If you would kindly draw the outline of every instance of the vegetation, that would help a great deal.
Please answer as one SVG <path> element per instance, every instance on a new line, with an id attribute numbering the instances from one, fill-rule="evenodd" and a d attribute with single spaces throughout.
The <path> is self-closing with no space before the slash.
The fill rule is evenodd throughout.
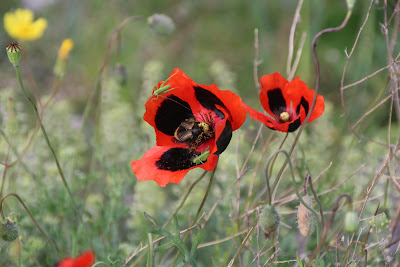
<path id="1" fill-rule="evenodd" d="M 5 1 L 0 3 L 2 18 L 13 8 L 28 8 L 34 10 L 34 19 L 43 18 L 48 22 L 43 35 L 10 35 L 5 27 L 0 28 L 0 82 L 0 266 L 51 266 L 67 257 L 75 257 L 89 250 L 97 256 L 95 266 L 358 266 L 399 265 L 400 210 L 399 145 L 400 128 L 398 31 L 400 26 L 399 1 L 357 1 L 352 8 L 349 1 L 237 1 L 121 1 L 54 1 L 50 4 L 39 5 L 42 1 Z M 234 132 L 230 144 L 219 158 L 217 168 L 209 173 L 197 168 L 190 171 L 180 183 L 162 187 L 151 181 L 138 182 L 129 163 L 142 158 L 145 152 L 156 144 L 154 129 L 143 120 L 146 102 L 159 82 L 164 81 L 177 66 L 199 84 L 216 84 L 220 89 L 234 91 L 248 106 L 263 112 L 260 100 L 258 78 L 279 71 L 288 81 L 298 77 L 325 98 L 325 111 L 319 118 L 288 134 L 272 130 L 248 116 L 243 125 Z M 8 61 L 6 47 L 17 40 L 22 48 L 22 61 L 16 68 Z M 173 20 L 163 17 L 160 29 L 150 17 L 155 14 L 165 14 Z"/>

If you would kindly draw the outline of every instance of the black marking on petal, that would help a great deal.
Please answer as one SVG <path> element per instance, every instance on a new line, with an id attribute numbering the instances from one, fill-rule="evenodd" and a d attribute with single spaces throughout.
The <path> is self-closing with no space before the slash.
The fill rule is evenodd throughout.
<path id="1" fill-rule="evenodd" d="M 227 119 L 226 124 L 221 134 L 217 140 L 216 139 L 217 150 L 214 154 L 218 155 L 222 153 L 227 147 L 229 144 L 232 137 L 232 127 L 230 121 L 228 121 Z"/>
<path id="2" fill-rule="evenodd" d="M 222 111 L 217 108 L 216 105 L 218 105 L 221 107 L 225 108 L 228 112 L 229 114 L 229 111 L 223 103 L 216 95 L 209 91 L 201 87 L 197 86 L 198 87 L 194 87 L 195 93 L 195 95 L 200 104 L 205 108 L 214 111 L 214 113 L 220 118 L 224 120 L 225 116 Z"/>
<path id="3" fill-rule="evenodd" d="M 174 136 L 175 130 L 179 127 L 180 123 L 186 120 L 194 117 L 189 104 L 181 99 L 174 95 L 170 95 L 164 100 L 159 107 L 156 112 L 155 119 L 156 128 L 160 131 L 167 135 Z"/>
<path id="4" fill-rule="evenodd" d="M 193 158 L 199 155 L 200 153 L 191 152 L 189 149 L 181 148 L 171 148 L 163 153 L 159 160 L 155 162 L 156 167 L 161 170 L 178 171 L 188 169 L 196 165 L 197 164 L 193 163 Z"/>
<path id="5" fill-rule="evenodd" d="M 268 96 L 269 106 L 271 111 L 275 114 L 279 115 L 281 112 L 286 111 L 286 102 L 284 97 L 280 88 L 276 88 L 267 92 Z"/>
<path id="6" fill-rule="evenodd" d="M 288 132 L 292 132 L 298 129 L 298 128 L 301 124 L 301 120 L 299 117 L 297 120 L 289 124 L 288 131 Z"/>
<path id="7" fill-rule="evenodd" d="M 299 115 L 300 111 L 300 107 L 303 106 L 305 110 L 306 115 L 308 114 L 309 110 L 309 104 L 307 100 L 303 97 L 302 97 L 299 105 L 297 106 L 296 111 L 297 115 Z"/>

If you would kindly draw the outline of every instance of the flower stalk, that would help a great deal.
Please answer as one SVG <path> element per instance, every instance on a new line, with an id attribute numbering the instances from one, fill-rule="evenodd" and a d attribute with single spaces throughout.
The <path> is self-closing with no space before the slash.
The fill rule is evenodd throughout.
<path id="1" fill-rule="evenodd" d="M 73 198 L 72 193 L 65 178 L 65 176 L 63 172 L 57 156 L 48 136 L 40 117 L 37 107 L 35 103 L 32 99 L 27 93 L 24 87 L 19 67 L 19 65 L 15 65 L 13 64 L 15 70 L 19 85 L 25 97 L 30 103 L 32 107 L 37 120 L 39 122 L 41 130 L 48 146 L 55 161 L 57 168 L 58 172 L 60 176 L 64 186 L 66 189 L 72 204 L 73 208 L 79 219 L 82 225 L 84 226 L 83 220 L 77 208 L 77 206 Z M 86 227 L 84 227 L 86 235 L 90 241 L 89 236 Z"/>

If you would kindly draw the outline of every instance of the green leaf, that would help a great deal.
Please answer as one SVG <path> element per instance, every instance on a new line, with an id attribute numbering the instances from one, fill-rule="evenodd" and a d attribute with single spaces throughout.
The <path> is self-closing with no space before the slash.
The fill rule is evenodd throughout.
<path id="1" fill-rule="evenodd" d="M 154 265 L 154 253 L 153 242 L 151 233 L 148 233 L 148 249 L 147 260 L 146 267 L 153 267 Z"/>
<path id="2" fill-rule="evenodd" d="M 177 237 L 178 236 L 180 235 L 179 224 L 178 220 L 176 215 L 174 213 L 173 217 L 174 221 L 174 233 Z"/>
<path id="3" fill-rule="evenodd" d="M 199 229 L 196 236 L 193 237 L 191 250 L 190 255 L 193 256 L 195 255 L 197 248 L 200 243 L 202 239 L 202 231 L 199 227 Z"/>
<path id="4" fill-rule="evenodd" d="M 154 249 L 155 252 L 162 251 L 164 251 L 174 246 L 174 244 L 170 241 L 168 242 L 167 242 L 164 244 L 159 246 Z"/>
<path id="5" fill-rule="evenodd" d="M 299 257 L 298 253 L 296 253 L 296 257 L 299 267 L 303 267 L 304 266 Z"/>
<path id="6" fill-rule="evenodd" d="M 153 227 L 160 228 L 155 221 L 148 213 L 144 212 L 144 215 L 147 220 L 151 223 Z"/>

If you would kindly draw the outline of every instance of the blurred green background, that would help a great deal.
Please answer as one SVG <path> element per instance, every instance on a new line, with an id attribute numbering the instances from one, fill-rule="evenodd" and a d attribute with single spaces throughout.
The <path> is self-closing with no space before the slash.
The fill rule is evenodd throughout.
<path id="1" fill-rule="evenodd" d="M 61 162 L 74 196 L 83 215 L 97 259 L 119 267 L 141 242 L 146 243 L 149 228 L 142 214 L 146 211 L 162 224 L 170 217 L 183 194 L 201 171 L 193 170 L 179 185 L 173 184 L 162 188 L 152 182 L 138 183 L 130 168 L 130 161 L 141 158 L 145 151 L 155 144 L 153 129 L 142 121 L 145 103 L 155 85 L 177 66 L 199 84 L 216 83 L 219 88 L 236 92 L 249 105 L 257 109 L 261 108 L 253 78 L 254 42 L 254 28 L 259 31 L 259 58 L 262 62 L 258 69 L 258 76 L 278 72 L 286 76 L 289 34 L 297 2 L 288 0 L 276 1 L 259 0 L 245 1 L 232 0 L 212 1 L 125 1 L 121 0 L 17 1 L 1 0 L 0 15 L 14 8 L 32 8 L 36 16 L 48 19 L 48 27 L 41 39 L 22 43 L 26 57 L 21 68 L 27 89 L 31 91 L 26 69 L 30 69 L 41 97 L 46 100 L 54 83 L 53 69 L 61 41 L 71 37 L 75 45 L 68 59 L 68 69 L 57 95 L 45 111 L 44 124 Z M 359 166 L 363 166 L 356 179 L 348 181 L 337 190 L 320 196 L 326 211 L 330 209 L 335 198 L 342 192 L 358 198 L 385 158 L 388 148 L 356 139 L 348 129 L 340 102 L 340 81 L 346 59 L 369 8 L 369 1 L 357 1 L 348 25 L 340 32 L 324 35 L 317 44 L 321 75 L 320 93 L 324 96 L 327 108 L 325 114 L 306 128 L 294 156 L 295 170 L 300 182 L 308 171 L 315 177 L 332 163 L 330 169 L 315 187 L 319 193 L 345 181 Z M 43 137 L 39 132 L 21 163 L 7 169 L 3 194 L 17 192 L 55 243 L 63 256 L 75 255 L 90 248 L 90 243 L 72 208 Z M 260 200 L 255 196 L 262 191 L 266 160 L 280 145 L 285 134 L 277 133 L 263 158 L 259 172 L 253 172 L 270 129 L 263 129 L 263 135 L 248 163 L 249 171 L 243 178 L 239 192 L 241 207 L 239 214 L 235 212 L 236 189 L 231 190 L 218 207 L 208 224 L 203 238 L 205 242 L 230 236 L 247 227 L 248 218 L 242 218 L 241 230 L 234 222 L 235 217 L 246 213 L 245 204 L 255 207 Z M 14 161 L 18 156 L 9 152 L 9 144 L 21 154 L 35 126 L 35 119 L 18 86 L 15 74 L 4 50 L 0 55 L 0 110 L 1 126 L 10 140 L 0 139 L 0 161 Z M 300 62 L 296 74 L 312 89 L 315 85 L 315 72 L 311 50 L 312 37 L 324 28 L 339 26 L 347 11 L 345 1 L 319 0 L 305 0 L 295 35 L 295 49 L 303 32 L 307 34 Z M 386 45 L 380 26 L 383 20 L 382 2 L 377 1 L 372 8 L 345 77 L 345 84 L 356 81 L 388 64 Z M 7 198 L 4 211 L 18 213 L 23 253 L 17 254 L 14 244 L 0 243 L 0 266 L 14 266 L 20 254 L 26 266 L 47 266 L 56 262 L 57 258 L 16 200 Z M 221 194 L 236 178 L 235 168 L 243 163 L 256 135 L 259 124 L 248 119 L 241 130 L 235 133 L 228 149 L 221 157 L 212 192 L 203 210 L 208 211 Z M 95 90 L 113 31 L 127 17 L 135 15 L 151 16 L 156 13 L 166 14 L 174 20 L 176 28 L 172 35 L 162 36 L 151 30 L 144 20 L 131 21 L 122 31 L 119 57 L 113 48 L 102 83 L 102 90 L 97 93 L 81 134 L 80 130 L 90 94 Z M 388 71 L 384 71 L 369 80 L 345 92 L 345 101 L 352 124 L 387 93 Z M 316 237 L 299 239 L 295 219 L 296 201 L 279 204 L 283 221 L 292 228 L 282 228 L 279 260 L 294 259 L 296 251 L 308 253 L 316 247 Z M 386 143 L 390 101 L 367 117 L 357 132 Z M 225 267 L 240 243 L 239 239 L 198 250 L 199 265 L 219 264 Z M 204 194 L 207 183 L 204 179 L 193 192 L 178 215 L 182 230 L 188 226 Z M 383 197 L 386 179 L 380 183 L 374 193 L 392 216 L 399 195 L 388 193 Z M 159 266 L 169 266 L 175 256 L 174 252 L 155 254 Z M 288 176 L 279 186 L 278 195 L 285 196 L 294 192 Z M 0 47 L 4 48 L 12 40 L 1 26 L 0 31 Z M 252 259 L 251 250 L 245 249 L 241 263 L 245 267 Z M 246 196 L 253 176 L 258 186 L 252 196 Z M 393 114 L 392 140 L 398 135 L 397 118 Z M 377 202 L 367 207 L 367 217 L 374 214 Z M 294 137 L 290 135 L 284 149 L 289 149 Z M 274 172 L 278 171 L 284 160 L 279 157 Z M 394 4 L 390 2 L 387 10 L 393 11 Z M 146 266 L 143 258 L 137 266 Z"/>

